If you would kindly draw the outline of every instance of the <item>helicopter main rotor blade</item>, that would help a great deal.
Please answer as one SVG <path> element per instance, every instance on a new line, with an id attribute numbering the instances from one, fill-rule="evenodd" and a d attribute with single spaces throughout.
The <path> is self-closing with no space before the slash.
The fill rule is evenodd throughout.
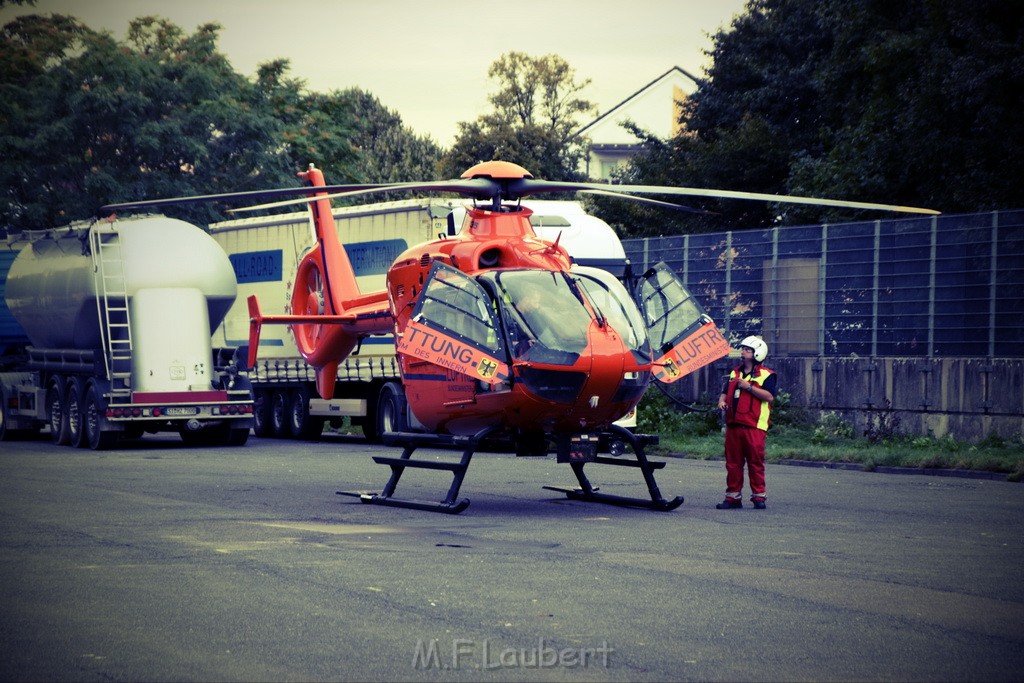
<path id="1" fill-rule="evenodd" d="M 631 197 L 635 194 L 657 194 L 760 201 L 937 215 L 942 212 L 925 208 L 855 201 L 699 188 L 640 185 L 610 185 L 603 183 L 589 183 L 536 180 L 528 176 L 503 176 L 493 177 L 483 175 L 471 178 L 437 181 L 378 184 L 357 184 L 269 189 L 109 204 L 101 207 L 101 211 L 114 211 L 132 209 L 144 209 L 207 202 L 226 202 L 258 197 L 275 197 L 305 195 L 299 198 L 235 209 L 231 212 L 254 211 L 308 203 L 310 200 L 360 196 L 395 191 L 451 192 L 479 200 L 489 200 L 497 208 L 502 200 L 516 200 L 532 195 L 559 192 L 590 192 L 656 204 L 659 200 Z M 698 213 L 710 213 L 662 201 L 660 206 Z"/>
<path id="2" fill-rule="evenodd" d="M 588 190 L 579 190 L 580 193 L 612 197 L 671 209 L 686 212 L 707 215 L 711 215 L 715 213 L 686 206 L 643 197 L 638 197 L 627 194 L 602 190 Z"/>
<path id="3" fill-rule="evenodd" d="M 682 187 L 631 185 L 615 185 L 616 192 L 625 193 L 675 195 L 748 200 L 876 210 L 938 215 L 940 211 L 924 208 L 874 203 L 795 196 Z M 580 191 L 586 189 L 593 189 L 607 191 L 608 184 L 556 182 L 523 178 L 510 183 L 509 192 L 519 196 L 543 193 Z"/>
<path id="4" fill-rule="evenodd" d="M 250 206 L 228 210 L 229 214 L 269 209 L 308 203 L 315 200 L 345 198 L 395 191 L 422 191 L 451 192 L 474 197 L 480 199 L 491 199 L 497 190 L 497 184 L 493 181 L 482 178 L 475 179 L 426 182 L 414 182 L 390 184 L 338 192 L 331 192 L 314 196 Z M 319 192 L 333 190 L 329 187 L 315 189 Z"/>
<path id="5" fill-rule="evenodd" d="M 310 186 L 287 188 L 281 188 L 181 197 L 108 204 L 100 207 L 101 211 L 112 211 L 149 208 L 209 202 L 225 202 L 260 197 L 287 196 L 309 194 L 315 191 L 356 191 L 380 187 L 391 187 L 378 184 L 359 184 L 357 185 L 333 185 L 320 188 L 314 188 Z"/>

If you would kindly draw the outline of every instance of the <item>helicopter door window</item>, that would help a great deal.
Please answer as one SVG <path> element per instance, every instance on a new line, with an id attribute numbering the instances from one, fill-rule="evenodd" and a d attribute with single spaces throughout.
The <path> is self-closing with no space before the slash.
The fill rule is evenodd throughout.
<path id="1" fill-rule="evenodd" d="M 708 318 L 701 307 L 671 269 L 665 263 L 659 263 L 642 276 L 637 292 L 638 305 L 645 318 L 653 347 L 657 350 L 667 350 L 676 341 L 705 322 Z"/>
<path id="2" fill-rule="evenodd" d="M 425 326 L 455 338 L 489 354 L 504 356 L 504 348 L 495 317 L 489 304 L 490 298 L 480 285 L 460 271 L 437 261 L 432 268 L 413 314 L 413 319 Z"/>
<path id="3" fill-rule="evenodd" d="M 655 363 L 660 369 L 655 372 L 655 378 L 662 382 L 669 383 L 727 354 L 730 350 L 728 343 L 709 317 L 671 269 L 662 262 L 654 266 L 641 277 L 636 294 L 638 305 L 647 325 L 656 358 Z"/>

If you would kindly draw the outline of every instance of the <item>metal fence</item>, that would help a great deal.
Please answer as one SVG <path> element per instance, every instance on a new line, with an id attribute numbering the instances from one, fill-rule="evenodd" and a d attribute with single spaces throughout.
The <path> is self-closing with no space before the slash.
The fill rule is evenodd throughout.
<path id="1" fill-rule="evenodd" d="M 761 334 L 771 344 L 773 356 L 1024 358 L 1024 210 L 779 228 L 623 241 L 628 257 L 638 271 L 663 260 L 673 268 L 733 342 L 749 334 Z"/>

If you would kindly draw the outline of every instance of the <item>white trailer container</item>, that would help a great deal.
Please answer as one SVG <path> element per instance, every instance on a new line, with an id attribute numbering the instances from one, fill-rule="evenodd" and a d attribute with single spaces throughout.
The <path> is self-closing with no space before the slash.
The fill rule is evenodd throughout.
<path id="1" fill-rule="evenodd" d="M 370 337 L 339 366 L 334 399 L 318 399 L 313 371 L 300 356 L 289 329 L 283 326 L 263 326 L 256 366 L 249 371 L 255 395 L 254 426 L 256 435 L 284 438 L 318 438 L 325 420 L 339 420 L 347 415 L 373 441 L 388 429 L 388 412 L 379 408 L 395 390 L 402 391 L 392 336 Z M 296 269 L 303 254 L 316 243 L 308 211 L 280 215 L 227 221 L 209 225 L 210 232 L 228 254 L 238 280 L 239 297 L 214 335 L 214 344 L 239 347 L 248 344 L 249 314 L 245 302 L 250 295 L 258 295 L 262 312 L 268 315 L 288 313 Z M 445 234 L 454 235 L 464 222 L 466 200 L 416 199 L 334 209 L 333 214 L 340 241 L 344 245 L 363 293 L 384 290 L 387 271 L 399 254 L 407 248 Z M 523 201 L 535 213 L 531 219 L 539 236 L 553 241 L 557 236 L 578 263 L 605 268 L 621 278 L 629 267 L 621 243 L 609 225 L 586 213 L 577 201 Z M 619 424 L 635 424 L 634 416 Z"/>
<path id="2" fill-rule="evenodd" d="M 202 230 L 185 222 L 160 216 L 148 216 L 134 219 L 74 225 L 53 230 L 25 233 L 18 238 L 20 250 L 7 272 L 5 295 L 6 305 L 29 339 L 24 366 L 0 375 L 0 437 L 39 430 L 47 424 L 55 443 L 96 448 L 108 448 L 121 436 L 141 436 L 144 432 L 177 431 L 186 443 L 244 444 L 252 424 L 252 392 L 230 349 L 213 349 L 210 337 L 236 299 L 237 290 L 233 270 L 222 248 Z"/>

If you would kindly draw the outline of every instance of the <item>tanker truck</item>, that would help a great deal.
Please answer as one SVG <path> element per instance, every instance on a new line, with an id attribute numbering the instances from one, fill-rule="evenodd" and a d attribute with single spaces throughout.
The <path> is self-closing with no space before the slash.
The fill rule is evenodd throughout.
<path id="1" fill-rule="evenodd" d="M 325 400 L 317 395 L 314 370 L 302 359 L 290 330 L 277 326 L 264 328 L 255 365 L 249 372 L 255 395 L 254 430 L 258 437 L 317 439 L 322 432 L 325 421 L 338 422 L 347 417 L 373 442 L 389 429 L 387 422 L 397 396 L 403 395 L 392 336 L 377 336 L 364 339 L 358 349 L 339 364 L 333 399 Z M 234 268 L 241 295 L 215 333 L 214 343 L 228 347 L 248 344 L 250 316 L 244 300 L 256 294 L 266 314 L 288 313 L 298 262 L 316 240 L 308 211 L 260 217 L 239 219 L 210 224 L 209 231 L 228 255 Z M 394 260 L 408 247 L 437 238 L 439 234 L 454 235 L 463 224 L 466 214 L 463 200 L 411 199 L 332 209 L 335 225 L 362 293 L 385 290 L 385 277 Z M 578 201 L 523 201 L 534 212 L 530 219 L 539 235 L 547 240 L 559 239 L 578 264 L 603 268 L 622 278 L 628 274 L 628 265 L 622 245 L 609 225 L 586 212 Z M 620 426 L 635 427 L 635 414 L 619 422 Z"/>
<path id="2" fill-rule="evenodd" d="M 235 301 L 238 289 L 231 263 L 216 241 L 195 225 L 153 214 L 137 218 L 74 224 L 52 230 L 27 232 L 9 238 L 6 248 L 18 254 L 9 265 L 4 296 L 8 309 L 29 340 L 17 365 L 0 372 L 0 440 L 41 431 L 46 425 L 55 444 L 103 449 L 112 447 L 120 438 L 138 438 L 145 433 L 178 432 L 185 444 L 240 445 L 246 442 L 253 420 L 253 400 L 243 358 L 233 349 L 213 348 L 211 336 Z"/>

